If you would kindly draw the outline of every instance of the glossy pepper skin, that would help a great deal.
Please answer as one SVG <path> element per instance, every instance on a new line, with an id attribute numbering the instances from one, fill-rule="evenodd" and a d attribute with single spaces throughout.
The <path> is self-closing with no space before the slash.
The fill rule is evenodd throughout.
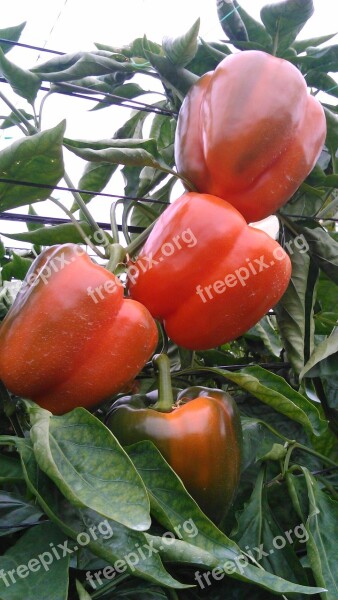
<path id="1" fill-rule="evenodd" d="M 216 523 L 220 521 L 233 501 L 240 477 L 242 438 L 240 418 L 236 404 L 230 396 L 221 390 L 201 387 L 193 387 L 180 392 L 171 413 L 159 412 L 151 408 L 157 400 L 157 391 L 144 395 L 128 396 L 120 399 L 113 406 L 107 424 L 122 445 L 126 446 L 144 440 L 149 440 L 153 442 L 173 469 L 182 480 L 186 488 L 202 509 Z"/>
<path id="2" fill-rule="evenodd" d="M 17 395 L 31 399 L 55 414 L 62 414 L 78 406 L 91 407 L 119 391 L 138 374 L 155 349 L 158 337 L 156 324 L 145 307 L 138 303 L 123 297 L 123 287 L 117 278 L 101 266 L 94 264 L 82 249 L 74 244 L 64 244 L 45 250 L 33 263 L 14 303 L 0 327 L 0 377 L 10 391 Z M 101 289 L 101 297 L 96 290 Z M 90 295 L 89 288 L 95 291 Z"/>
<path id="3" fill-rule="evenodd" d="M 287 287 L 291 273 L 291 264 L 289 258 L 279 244 L 265 233 L 248 225 L 241 214 L 230 204 L 219 198 L 206 194 L 188 193 L 183 195 L 167 208 L 156 223 L 139 255 L 137 262 L 129 270 L 129 294 L 146 306 L 154 317 L 162 321 L 169 337 L 178 345 L 193 350 L 210 349 L 234 339 L 243 334 L 263 317 L 265 313 L 277 303 Z M 194 238 L 194 245 L 183 245 L 185 231 L 191 231 L 190 239 Z M 179 248 L 173 244 L 177 236 L 181 239 Z M 169 256 L 165 255 L 170 247 L 175 249 Z"/>
<path id="4" fill-rule="evenodd" d="M 175 158 L 178 172 L 192 182 L 197 191 L 216 195 L 232 203 L 243 215 L 248 222 L 258 221 L 270 215 L 287 202 L 313 168 L 324 144 L 326 133 L 326 124 L 324 112 L 320 103 L 308 93 L 305 81 L 300 71 L 289 62 L 260 51 L 242 51 L 227 57 L 212 72 L 208 72 L 190 89 L 182 105 L 179 116 L 175 142 Z"/>

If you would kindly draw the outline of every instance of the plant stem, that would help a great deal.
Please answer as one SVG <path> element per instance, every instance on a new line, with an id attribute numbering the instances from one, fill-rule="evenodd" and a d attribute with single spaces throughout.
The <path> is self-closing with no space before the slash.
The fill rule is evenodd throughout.
<path id="1" fill-rule="evenodd" d="M 159 354 L 154 356 L 153 363 L 158 369 L 158 401 L 151 408 L 160 412 L 172 412 L 172 409 L 174 402 L 171 382 L 170 365 L 170 360 L 166 354 Z"/>
<path id="2" fill-rule="evenodd" d="M 110 244 L 109 240 L 104 232 L 100 228 L 91 214 L 86 205 L 79 192 L 72 192 L 74 198 L 85 217 L 87 221 L 93 230 L 95 232 L 99 232 L 102 237 L 105 241 L 106 245 Z M 66 171 L 63 177 L 68 187 L 75 188 L 75 186 Z"/>
<path id="3" fill-rule="evenodd" d="M 15 114 L 18 118 L 20 123 L 16 123 L 16 124 L 24 134 L 25 135 L 29 135 L 33 133 L 36 133 L 35 127 L 33 127 L 26 117 L 10 102 L 2 92 L 0 92 L 0 97 L 11 110 L 13 114 Z M 26 130 L 22 125 L 23 122 L 26 127 Z"/>
<path id="4" fill-rule="evenodd" d="M 129 256 L 133 256 L 137 251 L 144 243 L 148 237 L 154 226 L 157 221 L 157 220 L 152 223 L 134 240 L 125 248 L 126 252 Z"/>
<path id="5" fill-rule="evenodd" d="M 65 212 L 72 222 L 78 231 L 83 240 L 84 244 L 88 245 L 100 258 L 105 259 L 106 257 L 91 241 L 86 234 L 79 223 L 71 212 L 71 211 L 66 208 L 60 201 L 56 199 L 51 197 L 50 200 Z"/>

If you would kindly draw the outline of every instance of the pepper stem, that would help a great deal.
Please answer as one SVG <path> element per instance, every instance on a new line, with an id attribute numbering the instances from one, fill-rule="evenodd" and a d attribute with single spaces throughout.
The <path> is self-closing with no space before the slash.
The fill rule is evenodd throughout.
<path id="1" fill-rule="evenodd" d="M 160 412 L 172 412 L 174 401 L 171 382 L 170 367 L 170 360 L 166 354 L 159 354 L 154 356 L 153 361 L 154 366 L 156 366 L 158 370 L 158 401 L 151 408 Z"/>

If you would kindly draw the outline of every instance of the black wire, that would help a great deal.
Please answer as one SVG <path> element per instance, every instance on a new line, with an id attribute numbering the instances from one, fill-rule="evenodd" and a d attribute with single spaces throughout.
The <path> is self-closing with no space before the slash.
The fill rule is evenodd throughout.
<path id="1" fill-rule="evenodd" d="M 34 215 L 30 215 L 18 213 L 8 213 L 0 212 L 0 220 L 11 221 L 39 223 L 44 224 L 55 225 L 71 223 L 72 221 L 69 219 L 53 217 L 49 217 Z M 139 226 L 128 225 L 128 230 L 132 233 L 141 233 L 145 229 Z M 110 230 L 111 228 L 110 224 L 101 222 L 97 222 L 98 226 L 102 229 L 106 230 Z M 122 225 L 118 225 L 119 231 L 122 231 Z"/>
<path id="2" fill-rule="evenodd" d="M 144 202 L 162 204 L 167 205 L 167 202 L 155 199 L 150 199 L 138 197 L 129 196 L 113 194 L 95 191 L 56 185 L 44 184 L 36 182 L 31 182 L 12 179 L 6 178 L 0 178 L 0 183 L 5 183 L 43 189 L 47 189 L 63 191 L 76 192 L 82 194 L 107 197 L 112 198 L 120 198 L 128 200 L 136 201 L 140 201 Z"/>
<path id="3" fill-rule="evenodd" d="M 0 43 L 6 43 L 10 45 L 15 46 L 24 47 L 24 48 L 36 50 L 47 53 L 51 53 L 60 55 L 64 55 L 67 53 L 59 51 L 40 47 L 15 41 L 9 40 L 5 38 L 0 38 Z"/>

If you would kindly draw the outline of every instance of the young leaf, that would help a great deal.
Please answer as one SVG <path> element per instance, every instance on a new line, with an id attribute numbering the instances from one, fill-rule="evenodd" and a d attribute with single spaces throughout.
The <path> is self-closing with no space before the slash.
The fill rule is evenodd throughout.
<path id="1" fill-rule="evenodd" d="M 12 279 L 23 280 L 25 277 L 32 263 L 32 260 L 22 257 L 13 251 L 12 252 L 12 260 L 2 267 L 1 276 L 3 281 L 9 281 Z"/>
<path id="2" fill-rule="evenodd" d="M 33 103 L 36 97 L 41 84 L 41 79 L 31 71 L 25 70 L 8 60 L 0 47 L 0 71 L 8 82 L 15 93 L 24 98 L 29 102 Z"/>
<path id="3" fill-rule="evenodd" d="M 276 411 L 301 424 L 309 431 L 319 436 L 327 427 L 327 423 L 321 419 L 321 416 L 315 404 L 293 389 L 283 378 L 268 371 L 258 366 L 253 367 L 246 367 L 238 372 L 220 371 L 226 378 L 235 383 L 263 402 L 274 408 Z"/>
<path id="4" fill-rule="evenodd" d="M 185 35 L 179 37 L 174 39 L 166 37 L 163 41 L 163 48 L 167 56 L 171 61 L 174 64 L 180 67 L 184 67 L 190 63 L 196 54 L 198 47 L 198 36 L 200 25 L 200 19 L 198 18 L 197 20 Z"/>
<path id="5" fill-rule="evenodd" d="M 0 152 L 0 210 L 3 211 L 46 199 L 50 196 L 51 190 L 43 187 L 44 183 L 49 186 L 55 186 L 64 174 L 64 168 L 62 150 L 63 135 L 65 128 L 64 120 L 56 127 L 17 141 Z M 41 184 L 42 188 L 26 185 L 21 185 L 15 181 L 21 182 Z M 3 182 L 2 179 L 10 179 L 12 183 Z"/>
<path id="6" fill-rule="evenodd" d="M 308 533 L 309 537 L 307 544 L 308 555 L 314 578 L 318 585 L 325 587 L 328 591 L 325 595 L 325 600 L 336 600 L 338 593 L 338 585 L 336 563 L 336 541 L 338 537 L 338 503 L 321 490 L 315 478 L 304 466 L 302 469 L 305 476 L 309 501 L 309 513 L 306 524 L 306 529 Z"/>
<path id="7" fill-rule="evenodd" d="M 7 129 L 12 127 L 23 121 L 19 118 L 17 114 L 12 112 L 3 121 L 0 126 L 0 129 Z M 26 120 L 32 120 L 34 119 L 33 115 L 27 113 L 24 109 L 20 108 L 19 111 L 23 116 Z"/>
<path id="8" fill-rule="evenodd" d="M 292 539 L 292 533 L 288 539 L 278 524 L 269 506 L 267 496 L 267 490 L 264 486 L 264 467 L 259 473 L 252 495 L 242 511 L 236 515 L 238 523 L 237 531 L 233 537 L 242 549 L 248 549 L 253 554 L 255 559 L 262 565 L 264 569 L 291 581 L 305 585 L 308 583 L 306 572 L 301 566 L 292 544 L 298 538 Z"/>
<path id="9" fill-rule="evenodd" d="M 192 85 L 198 80 L 198 77 L 188 70 L 173 64 L 167 57 L 161 56 L 152 52 L 147 49 L 146 54 L 147 58 L 151 64 L 161 77 L 162 82 L 176 94 L 178 98 L 182 101 Z"/>
<path id="10" fill-rule="evenodd" d="M 281 0 L 283 1 L 267 5 L 263 7 L 260 14 L 262 21 L 271 37 L 276 41 L 279 52 L 283 51 L 292 44 L 301 30 L 312 15 L 314 11 L 313 0 Z"/>
<path id="11" fill-rule="evenodd" d="M 16 42 L 20 39 L 21 34 L 27 22 L 23 22 L 16 26 L 8 27 L 0 30 L 0 38 Z M 15 44 L 12 44 L 4 42 L 0 42 L 0 48 L 3 52 L 5 54 L 13 48 Z"/>
<path id="12" fill-rule="evenodd" d="M 31 435 L 35 456 L 40 467 L 56 484 L 62 492 L 75 506 L 91 508 L 100 514 L 136 530 L 145 530 L 150 526 L 149 503 L 143 483 L 125 452 L 109 430 L 97 419 L 83 408 L 77 408 L 60 417 L 56 417 L 47 411 L 35 406 L 29 410 L 32 424 Z"/>
<path id="13" fill-rule="evenodd" d="M 328 357 L 338 352 L 338 328 L 336 328 L 329 337 L 323 340 L 315 349 L 307 363 L 305 365 L 300 374 L 300 379 L 307 375 L 311 377 L 311 370 L 319 363 Z"/>
<path id="14" fill-rule="evenodd" d="M 59 554 L 60 558 L 56 560 L 51 551 L 51 546 L 55 547 L 64 544 L 64 535 L 60 529 L 52 523 L 44 523 L 27 531 L 3 556 L 1 566 L 5 575 L 0 581 L 0 595 L 2 600 L 12 600 L 20 598 L 27 600 L 68 600 L 68 579 L 69 555 L 63 556 L 63 552 Z"/>

